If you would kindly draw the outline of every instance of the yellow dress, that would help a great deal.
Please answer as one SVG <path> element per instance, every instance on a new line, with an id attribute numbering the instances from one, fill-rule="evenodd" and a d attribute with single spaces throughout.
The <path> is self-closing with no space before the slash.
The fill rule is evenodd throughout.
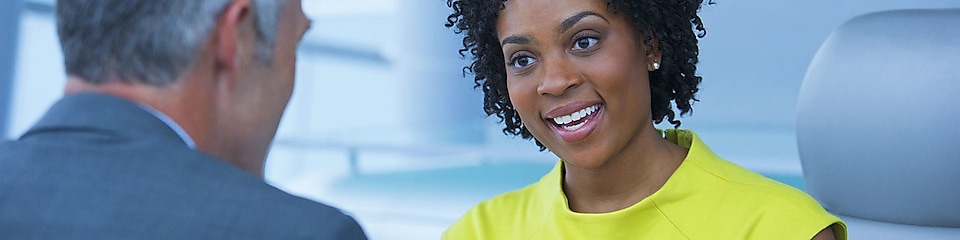
<path id="1" fill-rule="evenodd" d="M 689 150 L 687 157 L 660 190 L 630 207 L 610 213 L 589 214 L 572 212 L 562 191 L 562 162 L 558 162 L 556 166 L 538 182 L 521 189 L 499 195 L 474 207 L 444 233 L 443 239 L 491 239 L 495 240 L 516 239 L 587 239 L 591 240 L 624 239 L 810 239 L 825 227 L 836 224 L 835 233 L 838 239 L 846 239 L 846 227 L 840 219 L 828 213 L 811 197 L 799 190 L 745 169 L 720 158 L 704 145 L 691 130 L 667 130 L 665 138 Z"/>

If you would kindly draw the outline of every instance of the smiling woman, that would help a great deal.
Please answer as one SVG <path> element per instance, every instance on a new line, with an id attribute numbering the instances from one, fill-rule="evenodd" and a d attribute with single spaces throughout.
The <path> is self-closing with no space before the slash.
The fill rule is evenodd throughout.
<path id="1" fill-rule="evenodd" d="M 469 68 L 485 95 L 485 112 L 503 119 L 505 133 L 532 139 L 561 158 L 555 168 L 538 182 L 519 190 L 500 195 L 477 206 L 446 231 L 444 239 L 759 239 L 846 239 L 845 227 L 839 219 L 827 213 L 818 203 L 803 192 L 744 169 L 718 157 L 689 130 L 658 130 L 653 125 L 665 120 L 679 127 L 673 103 L 681 115 L 690 112 L 702 77 L 696 75 L 699 49 L 696 42 L 706 33 L 698 13 L 703 1 L 636 0 L 632 1 L 610 0 L 499 0 L 471 1 L 449 0 L 454 12 L 448 18 L 448 25 L 464 35 L 464 50 L 475 57 Z"/>

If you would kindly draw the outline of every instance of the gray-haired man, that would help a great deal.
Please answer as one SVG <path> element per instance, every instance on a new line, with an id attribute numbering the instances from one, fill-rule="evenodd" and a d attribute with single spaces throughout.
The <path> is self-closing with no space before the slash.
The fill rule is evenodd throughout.
<path id="1" fill-rule="evenodd" d="M 0 143 L 0 239 L 366 239 L 358 223 L 337 209 L 287 194 L 262 182 L 263 162 L 293 88 L 296 47 L 310 23 L 302 11 L 300 0 L 58 0 L 57 23 L 68 76 L 65 97 L 55 104 L 34 127 L 17 140 Z"/>

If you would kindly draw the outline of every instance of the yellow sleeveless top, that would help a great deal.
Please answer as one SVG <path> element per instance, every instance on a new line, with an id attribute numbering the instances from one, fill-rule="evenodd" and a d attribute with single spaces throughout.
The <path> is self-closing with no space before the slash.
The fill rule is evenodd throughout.
<path id="1" fill-rule="evenodd" d="M 491 239 L 495 240 L 518 239 L 582 239 L 593 240 L 624 239 L 810 239 L 823 229 L 833 224 L 836 239 L 846 240 L 846 227 L 840 219 L 828 213 L 811 197 L 799 190 L 745 169 L 720 158 L 704 145 L 691 130 L 666 130 L 666 139 L 690 150 L 688 155 L 660 190 L 630 207 L 610 213 L 590 214 L 571 212 L 562 189 L 562 160 L 538 182 L 521 189 L 499 195 L 474 207 L 444 233 L 443 239 Z"/>

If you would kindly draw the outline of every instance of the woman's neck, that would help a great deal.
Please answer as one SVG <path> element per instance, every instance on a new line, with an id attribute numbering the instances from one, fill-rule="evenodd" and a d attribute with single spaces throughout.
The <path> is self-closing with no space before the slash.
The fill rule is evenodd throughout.
<path id="1" fill-rule="evenodd" d="M 680 165 L 687 153 L 686 149 L 666 140 L 651 126 L 640 134 L 638 138 L 628 143 L 624 150 L 606 161 L 605 165 L 596 169 L 583 169 L 564 163 L 563 182 L 563 189 L 568 201 L 570 209 L 575 212 L 588 213 L 605 213 L 624 209 L 644 199 L 659 190 Z"/>

